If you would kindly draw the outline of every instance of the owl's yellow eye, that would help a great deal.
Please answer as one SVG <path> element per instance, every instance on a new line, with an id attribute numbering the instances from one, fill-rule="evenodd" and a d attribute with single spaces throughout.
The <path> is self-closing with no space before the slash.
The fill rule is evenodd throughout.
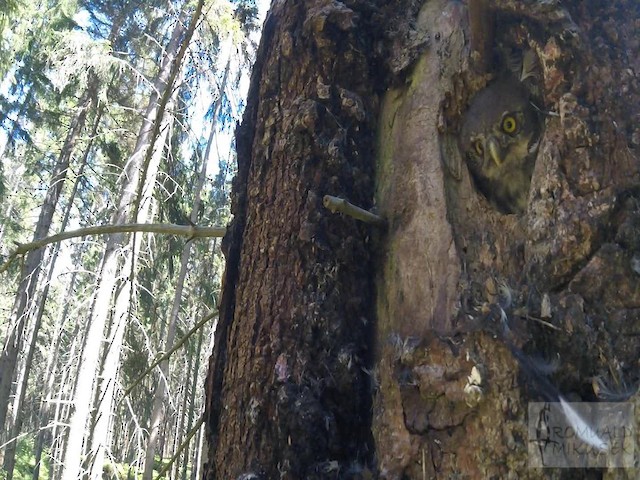
<path id="1" fill-rule="evenodd" d="M 483 156 L 484 152 L 484 148 L 483 143 L 482 141 L 478 139 L 473 143 L 473 147 L 475 151 L 478 155 Z"/>
<path id="2" fill-rule="evenodd" d="M 502 128 L 505 133 L 510 134 L 514 133 L 516 131 L 517 127 L 517 123 L 516 119 L 512 116 L 508 115 L 503 118 L 502 123 Z"/>

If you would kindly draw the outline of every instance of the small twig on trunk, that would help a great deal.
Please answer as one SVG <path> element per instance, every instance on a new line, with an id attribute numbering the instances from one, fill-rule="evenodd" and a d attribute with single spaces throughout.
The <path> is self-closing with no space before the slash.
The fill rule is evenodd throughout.
<path id="1" fill-rule="evenodd" d="M 46 425 L 29 431 L 22 432 L 17 436 L 9 439 L 4 443 L 0 445 L 0 450 L 4 449 L 4 448 L 12 443 L 17 441 L 26 436 L 32 435 L 46 429 L 50 429 L 54 427 L 61 427 L 68 428 L 70 424 L 54 421 L 52 421 Z"/>
<path id="2" fill-rule="evenodd" d="M 223 237 L 226 231 L 225 227 L 200 227 L 193 225 L 159 224 L 123 224 L 119 225 L 106 225 L 83 228 L 75 230 L 62 232 L 36 241 L 20 244 L 12 251 L 5 262 L 0 267 L 0 273 L 6 271 L 11 264 L 17 257 L 50 244 L 73 238 L 94 235 L 100 235 L 118 233 L 143 232 L 182 236 L 188 237 L 189 239 L 207 237 Z"/>
<path id="3" fill-rule="evenodd" d="M 526 316 L 527 320 L 532 320 L 541 324 L 547 327 L 557 331 L 563 331 L 561 328 L 556 326 L 551 323 L 541 319 L 527 315 Z"/>
<path id="4" fill-rule="evenodd" d="M 328 195 L 325 195 L 323 199 L 323 205 L 333 213 L 339 212 L 352 217 L 363 222 L 382 227 L 386 226 L 386 221 L 381 217 L 375 214 L 354 205 L 344 199 Z"/>

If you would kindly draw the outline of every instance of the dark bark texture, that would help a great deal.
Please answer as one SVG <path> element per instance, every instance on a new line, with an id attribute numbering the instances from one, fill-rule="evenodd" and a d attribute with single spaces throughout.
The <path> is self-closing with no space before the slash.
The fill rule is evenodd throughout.
<path id="1" fill-rule="evenodd" d="M 508 216 L 497 212 L 477 190 L 455 147 L 461 119 L 472 97 L 497 75 L 496 67 L 481 70 L 471 68 L 467 10 L 464 2 L 442 0 L 378 2 L 321 0 L 275 1 L 266 23 L 243 122 L 237 132 L 238 172 L 233 191 L 233 222 L 225 239 L 227 264 L 218 328 L 207 384 L 209 441 L 206 479 L 412 478 L 636 478 L 629 471 L 538 470 L 527 467 L 527 403 L 540 397 L 524 377 L 514 350 L 556 361 L 560 367 L 548 379 L 567 397 L 576 400 L 628 399 L 638 404 L 640 337 L 640 39 L 640 7 L 637 2 L 496 0 L 488 3 L 495 26 L 494 51 L 533 51 L 540 65 L 536 93 L 545 120 L 525 214 Z M 338 196 L 369 209 L 375 192 L 378 210 L 388 221 L 385 233 L 322 210 L 323 194 Z"/>
<path id="2" fill-rule="evenodd" d="M 368 209 L 372 205 L 378 77 L 370 59 L 373 45 L 370 8 L 365 2 L 299 1 L 275 1 L 265 25 L 244 119 L 237 132 L 238 166 L 232 197 L 234 218 L 225 241 L 227 265 L 218 327 L 207 387 L 210 448 L 206 477 L 213 479 L 251 478 L 284 479 L 354 477 L 373 455 L 370 430 L 371 394 L 366 370 L 370 363 L 370 335 L 373 319 L 373 277 L 368 226 L 329 212 L 321 206 L 324 194 L 340 196 Z"/>

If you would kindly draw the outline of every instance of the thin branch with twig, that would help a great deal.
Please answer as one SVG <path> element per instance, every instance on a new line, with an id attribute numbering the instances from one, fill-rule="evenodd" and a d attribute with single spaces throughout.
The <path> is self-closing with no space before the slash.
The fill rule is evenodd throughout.
<path id="1" fill-rule="evenodd" d="M 188 237 L 189 239 L 200 238 L 223 237 L 227 229 L 223 227 L 200 227 L 193 225 L 159 224 L 121 224 L 119 225 L 106 225 L 89 227 L 63 232 L 35 241 L 22 244 L 18 243 L 16 248 L 10 253 L 7 259 L 0 267 L 0 273 L 6 271 L 14 260 L 30 251 L 38 249 L 50 244 L 73 238 L 97 235 L 138 232 L 156 233 Z"/>
<path id="2" fill-rule="evenodd" d="M 168 351 L 154 360 L 147 368 L 125 391 L 120 401 L 121 403 L 141 381 L 157 366 L 163 361 L 167 359 L 185 343 L 195 332 L 218 314 L 216 310 L 205 316 L 197 323 Z"/>
<path id="3" fill-rule="evenodd" d="M 156 480 L 164 476 L 179 457 L 184 449 L 186 448 L 193 437 L 197 432 L 200 428 L 204 422 L 205 417 L 206 416 L 202 415 L 194 426 L 187 434 L 185 439 L 178 448 L 167 464 L 161 469 L 156 478 Z"/>

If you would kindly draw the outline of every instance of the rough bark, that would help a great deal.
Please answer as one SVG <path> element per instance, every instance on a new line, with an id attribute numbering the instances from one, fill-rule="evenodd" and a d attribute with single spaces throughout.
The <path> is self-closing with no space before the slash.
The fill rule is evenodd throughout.
<path id="1" fill-rule="evenodd" d="M 369 228 L 351 219 L 332 215 L 321 206 L 324 194 L 344 197 L 361 206 L 371 207 L 373 190 L 373 148 L 376 113 L 376 74 L 366 54 L 374 47 L 368 23 L 373 12 L 363 2 L 306 1 L 276 1 L 266 22 L 243 124 L 237 132 L 238 174 L 233 187 L 232 209 L 235 216 L 226 241 L 227 266 L 214 354 L 211 359 L 207 388 L 210 451 L 205 475 L 209 478 L 227 479 L 252 474 L 262 478 L 334 478 L 337 472 L 359 471 L 371 456 L 369 379 L 365 371 L 369 365 L 372 312 L 371 258 L 369 251 Z"/>
<path id="2" fill-rule="evenodd" d="M 206 478 L 431 478 L 633 478 L 634 472 L 543 471 L 527 468 L 527 405 L 539 393 L 526 385 L 512 348 L 558 361 L 561 367 L 549 379 L 562 392 L 579 400 L 598 400 L 594 377 L 621 394 L 638 383 L 640 307 L 640 158 L 640 89 L 637 79 L 640 11 L 636 2 L 543 2 L 503 0 L 489 2 L 496 20 L 495 47 L 533 50 L 541 64 L 539 95 L 545 123 L 525 215 L 501 215 L 478 193 L 453 144 L 469 100 L 497 74 L 493 69 L 481 74 L 470 67 L 467 14 L 464 3 L 442 0 L 392 2 L 369 16 L 366 2 L 325 1 L 275 2 L 265 27 L 243 123 L 237 134 L 239 166 L 233 193 L 234 220 L 225 241 L 227 261 L 219 324 L 207 384 L 207 419 L 210 446 Z M 389 227 L 377 248 L 377 299 L 373 299 L 367 229 L 344 218 L 329 218 L 319 205 L 322 194 L 340 195 L 365 208 L 370 206 L 372 156 L 378 114 L 377 204 Z M 367 382 L 346 358 L 363 368 L 375 344 L 373 418 L 370 424 Z M 375 340 L 353 318 L 373 319 L 370 308 L 375 302 Z M 379 113 L 374 86 L 387 90 Z M 372 71 L 377 58 L 389 74 L 383 78 Z M 369 428 L 375 438 L 375 459 L 369 448 Z M 475 370 L 481 382 L 465 390 Z M 504 338 L 502 312 L 513 336 Z M 373 472 L 361 467 L 370 460 Z"/>
<path id="3" fill-rule="evenodd" d="M 592 381 L 596 377 L 619 393 L 638 383 L 638 340 L 640 284 L 634 262 L 638 255 L 639 131 L 640 93 L 636 74 L 638 39 L 633 32 L 640 20 L 638 5 L 628 2 L 557 2 L 553 3 L 502 1 L 492 2 L 496 19 L 495 46 L 534 50 L 541 62 L 541 96 L 543 110 L 548 111 L 525 216 L 501 215 L 476 191 L 466 168 L 449 148 L 469 99 L 497 72 L 481 76 L 470 69 L 466 9 L 457 2 L 427 2 L 415 19 L 415 35 L 428 47 L 408 63 L 401 39 L 390 59 L 391 65 L 412 65 L 409 70 L 396 69 L 405 83 L 386 94 L 381 120 L 378 203 L 390 226 L 378 282 L 378 326 L 380 390 L 373 411 L 380 478 L 544 478 L 581 478 L 601 472 L 538 470 L 527 468 L 527 402 L 541 398 L 519 376 L 520 367 L 504 338 L 502 322 L 507 321 L 513 337 L 508 339 L 529 354 L 557 360 L 561 368 L 549 379 L 563 393 L 577 400 L 598 400 Z M 481 377 L 479 388 L 467 389 L 474 367 Z M 621 478 L 634 473 L 611 472 Z"/>

